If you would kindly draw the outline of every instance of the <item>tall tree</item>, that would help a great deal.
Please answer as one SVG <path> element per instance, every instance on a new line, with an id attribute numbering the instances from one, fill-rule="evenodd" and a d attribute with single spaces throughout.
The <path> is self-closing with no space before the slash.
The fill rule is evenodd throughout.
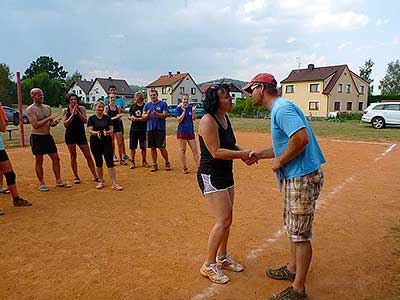
<path id="1" fill-rule="evenodd" d="M 67 89 L 71 88 L 71 87 L 74 83 L 75 82 L 82 79 L 83 75 L 77 71 L 75 71 L 71 76 L 67 76 L 66 81 L 66 87 Z"/>
<path id="2" fill-rule="evenodd" d="M 9 66 L 3 63 L 0 63 L 0 100 L 3 104 L 7 104 L 9 105 L 15 102 L 17 102 L 16 95 L 16 85 L 14 81 L 12 79 L 13 75 L 10 71 Z"/>
<path id="3" fill-rule="evenodd" d="M 25 72 L 23 79 L 29 78 L 30 79 L 39 74 L 45 72 L 48 74 L 50 79 L 56 78 L 59 79 L 64 82 L 67 74 L 69 73 L 63 69 L 65 68 L 62 66 L 56 61 L 51 57 L 47 56 L 41 56 L 31 63 L 29 67 Z"/>
<path id="4" fill-rule="evenodd" d="M 56 78 L 51 78 L 47 72 L 43 72 L 36 75 L 31 78 L 27 78 L 21 81 L 23 101 L 24 104 L 30 104 L 32 101 L 30 97 L 30 90 L 35 87 L 39 87 L 43 91 L 45 99 L 44 102 L 51 106 L 57 106 L 60 104 L 64 104 L 64 96 L 65 92 L 64 87 L 64 83 L 60 79 Z"/>
<path id="5" fill-rule="evenodd" d="M 364 65 L 359 67 L 359 76 L 365 80 L 369 83 L 369 94 L 372 94 L 374 86 L 372 84 L 374 80 L 370 78 L 372 72 L 372 68 L 374 64 L 374 63 L 370 57 L 369 59 L 365 61 Z"/>
<path id="6" fill-rule="evenodd" d="M 387 67 L 386 73 L 384 77 L 380 82 L 381 94 L 386 95 L 400 95 L 400 60 L 396 60 L 395 62 L 390 62 Z"/>

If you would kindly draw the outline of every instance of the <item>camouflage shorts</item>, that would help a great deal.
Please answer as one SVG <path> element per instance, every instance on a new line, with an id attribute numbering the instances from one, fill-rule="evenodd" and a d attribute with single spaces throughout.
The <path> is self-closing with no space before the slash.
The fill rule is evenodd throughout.
<path id="1" fill-rule="evenodd" d="M 316 204 L 316 201 L 319 196 L 324 181 L 324 177 L 322 169 L 319 169 L 304 176 L 292 178 L 286 180 L 284 206 L 283 216 L 284 222 L 287 228 L 288 237 L 291 242 L 298 242 L 312 240 L 312 226 Z"/>

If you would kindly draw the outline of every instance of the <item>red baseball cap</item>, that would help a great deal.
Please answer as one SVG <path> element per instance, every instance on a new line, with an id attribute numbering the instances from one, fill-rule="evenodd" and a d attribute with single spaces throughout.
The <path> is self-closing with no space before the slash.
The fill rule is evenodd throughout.
<path id="1" fill-rule="evenodd" d="M 277 81 L 275 80 L 274 76 L 268 73 L 259 73 L 251 79 L 251 81 L 243 87 L 244 88 L 242 89 L 251 94 L 252 93 L 251 86 L 255 83 L 261 83 L 270 84 L 275 86 L 277 85 Z"/>

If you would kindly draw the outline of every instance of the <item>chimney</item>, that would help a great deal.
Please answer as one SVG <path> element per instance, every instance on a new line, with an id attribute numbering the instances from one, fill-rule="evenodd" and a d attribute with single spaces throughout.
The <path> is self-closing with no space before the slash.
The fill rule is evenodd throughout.
<path id="1" fill-rule="evenodd" d="M 108 77 L 109 80 L 113 79 L 111 78 L 113 77 Z"/>
<path id="2" fill-rule="evenodd" d="M 180 74 L 180 71 L 175 72 L 178 74 Z"/>
<path id="3" fill-rule="evenodd" d="M 308 66 L 308 70 L 311 71 L 314 69 L 314 64 L 309 64 Z"/>
<path id="4" fill-rule="evenodd" d="M 170 72 L 172 71 L 168 72 L 168 77 L 171 77 L 172 76 L 172 72 Z"/>

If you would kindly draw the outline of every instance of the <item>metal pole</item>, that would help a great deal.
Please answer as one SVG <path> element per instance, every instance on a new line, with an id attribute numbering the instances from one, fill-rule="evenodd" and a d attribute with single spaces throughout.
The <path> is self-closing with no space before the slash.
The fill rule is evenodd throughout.
<path id="1" fill-rule="evenodd" d="M 19 117 L 20 133 L 20 144 L 23 148 L 25 145 L 24 130 L 23 115 L 22 98 L 21 87 L 20 72 L 18 72 L 16 73 L 17 77 L 17 86 L 18 104 Z"/>

